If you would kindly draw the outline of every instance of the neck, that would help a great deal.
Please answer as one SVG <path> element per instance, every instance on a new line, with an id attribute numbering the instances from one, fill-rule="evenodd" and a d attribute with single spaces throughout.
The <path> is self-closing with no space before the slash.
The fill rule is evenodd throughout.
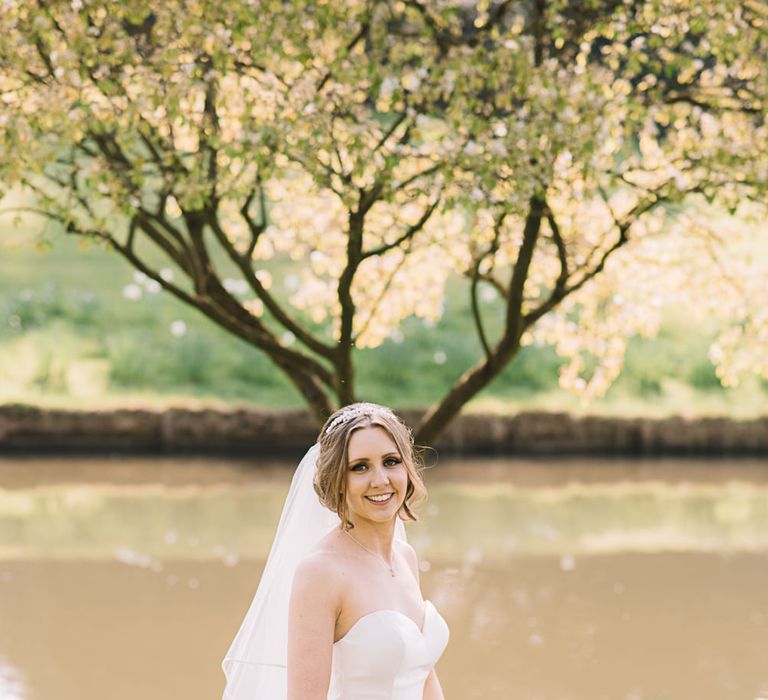
<path id="1" fill-rule="evenodd" d="M 378 554 L 386 560 L 389 561 L 391 557 L 394 537 L 395 519 L 391 521 L 382 523 L 376 523 L 369 521 L 352 521 L 355 527 L 347 532 L 361 544 L 369 550 Z"/>

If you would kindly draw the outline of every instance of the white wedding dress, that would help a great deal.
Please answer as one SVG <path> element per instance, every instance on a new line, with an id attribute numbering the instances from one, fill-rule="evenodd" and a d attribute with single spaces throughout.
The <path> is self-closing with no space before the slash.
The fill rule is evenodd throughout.
<path id="1" fill-rule="evenodd" d="M 313 482 L 320 446 L 316 443 L 305 453 L 293 477 L 269 556 L 253 601 L 222 663 L 227 679 L 222 700 L 285 700 L 287 696 L 287 662 L 289 602 L 293 576 L 299 563 L 324 536 L 340 525 L 338 515 L 321 505 L 314 490 Z M 425 601 L 422 626 L 401 612 L 389 609 L 371 612 L 358 619 L 345 636 L 333 645 L 331 677 L 327 699 L 332 700 L 422 700 L 426 679 L 448 643 L 449 627 L 431 603 Z M 395 524 L 395 539 L 406 540 L 403 522 L 398 518 Z"/>
<path id="2" fill-rule="evenodd" d="M 332 670 L 328 700 L 423 700 L 424 684 L 430 672 L 446 647 L 449 637 L 449 630 L 445 621 L 430 601 L 426 601 L 422 629 L 413 619 L 398 611 L 385 609 L 368 613 L 357 620 L 347 634 L 333 645 Z"/>

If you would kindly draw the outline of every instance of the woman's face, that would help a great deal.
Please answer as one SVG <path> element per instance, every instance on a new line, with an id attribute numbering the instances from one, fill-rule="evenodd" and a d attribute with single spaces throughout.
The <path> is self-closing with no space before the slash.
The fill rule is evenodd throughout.
<path id="1" fill-rule="evenodd" d="M 355 524 L 361 519 L 377 522 L 385 522 L 394 518 L 405 500 L 408 481 L 408 474 L 401 455 L 395 443 L 385 429 L 375 426 L 360 428 L 352 433 L 348 442 L 346 482 L 346 499 L 348 519 Z"/>

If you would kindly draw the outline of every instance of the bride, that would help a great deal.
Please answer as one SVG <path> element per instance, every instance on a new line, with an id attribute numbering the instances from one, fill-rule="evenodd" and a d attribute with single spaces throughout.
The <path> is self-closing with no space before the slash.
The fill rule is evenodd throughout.
<path id="1" fill-rule="evenodd" d="M 360 403 L 341 408 L 325 422 L 317 442 L 302 460 L 294 476 L 274 542 L 253 603 L 223 663 L 227 681 L 223 700 L 445 700 L 434 666 L 448 643 L 448 626 L 433 605 L 421 596 L 417 556 L 406 540 L 402 520 L 416 520 L 412 507 L 427 494 L 416 464 L 411 432 L 390 409 L 376 404 Z"/>

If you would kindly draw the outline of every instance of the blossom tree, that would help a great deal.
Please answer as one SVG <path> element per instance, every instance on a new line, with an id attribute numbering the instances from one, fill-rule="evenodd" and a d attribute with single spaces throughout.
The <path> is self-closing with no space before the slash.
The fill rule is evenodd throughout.
<path id="1" fill-rule="evenodd" d="M 765 264 L 750 258 L 750 244 L 734 245 L 740 229 L 720 230 L 713 212 L 734 211 L 747 201 L 759 212 L 768 171 L 766 113 L 766 8 L 759 0 L 348 0 L 342 4 L 321 0 L 168 0 L 5 0 L 0 18 L 0 180 L 4 188 L 23 188 L 35 195 L 32 210 L 62 224 L 73 235 L 101 241 L 168 292 L 266 354 L 293 383 L 317 419 L 355 398 L 354 350 L 379 346 L 409 315 L 439 320 L 448 279 L 464 276 L 482 355 L 426 413 L 415 437 L 429 442 L 513 359 L 524 343 L 551 343 L 565 359 L 560 382 L 589 396 L 602 394 L 620 372 L 628 337 L 656 332 L 664 305 L 691 298 L 728 321 L 711 354 L 724 383 L 735 383 L 744 370 L 768 374 Z M 286 258 L 300 268 L 301 284 L 286 300 L 276 293 L 274 261 Z M 490 319 L 482 301 L 490 292 L 503 302 L 503 317 Z M 234 271 L 248 287 L 243 299 L 225 281 Z"/>

